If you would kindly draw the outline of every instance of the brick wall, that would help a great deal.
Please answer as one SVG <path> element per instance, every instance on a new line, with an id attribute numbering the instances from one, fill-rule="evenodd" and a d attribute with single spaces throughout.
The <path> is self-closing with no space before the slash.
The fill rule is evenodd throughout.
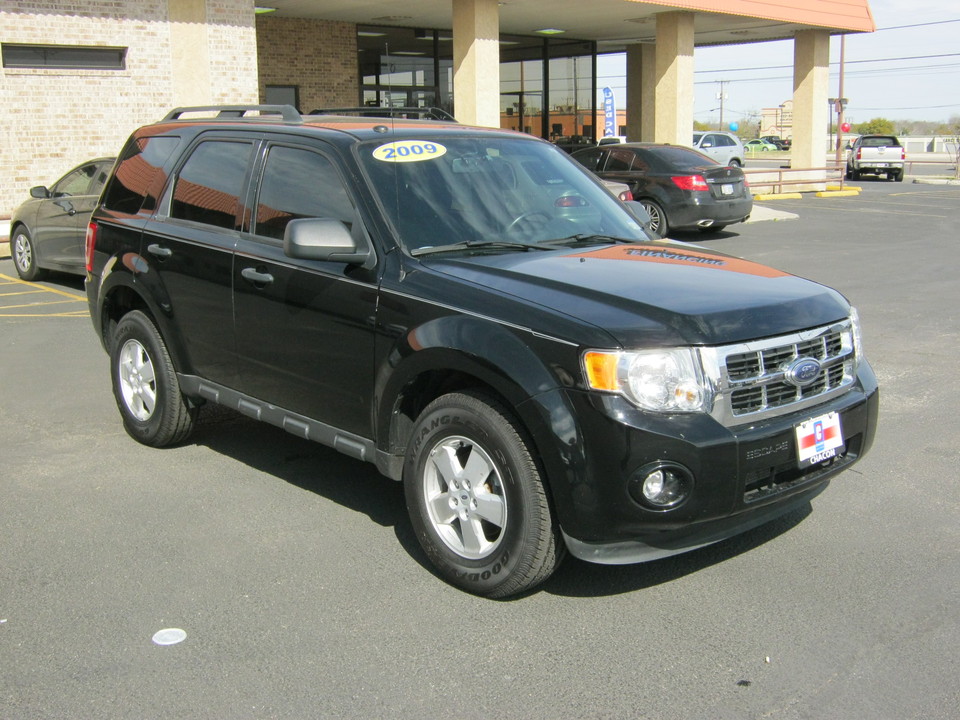
<path id="1" fill-rule="evenodd" d="M 133 128 L 161 118 L 176 103 L 171 63 L 171 27 L 168 22 L 167 0 L 3 0 L 0 10 L 0 42 L 128 47 L 125 70 L 0 69 L 0 218 L 7 217 L 26 198 L 29 186 L 51 183 L 73 166 L 92 157 L 116 154 Z M 210 103 L 257 103 L 256 34 L 251 0 L 205 0 L 209 93 Z"/>
<path id="2" fill-rule="evenodd" d="M 276 17 L 262 15 L 257 18 L 257 46 L 261 102 L 265 99 L 266 85 L 295 85 L 299 87 L 300 108 L 304 113 L 319 107 L 351 107 L 359 104 L 358 66 L 357 59 L 356 26 L 350 23 Z"/>

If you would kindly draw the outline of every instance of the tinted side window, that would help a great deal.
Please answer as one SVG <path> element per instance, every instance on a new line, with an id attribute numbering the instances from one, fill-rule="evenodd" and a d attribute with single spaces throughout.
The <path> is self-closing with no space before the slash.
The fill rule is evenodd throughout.
<path id="1" fill-rule="evenodd" d="M 634 157 L 633 152 L 629 150 L 615 149 L 610 151 L 610 155 L 607 161 L 605 169 L 608 171 L 629 171 Z"/>
<path id="2" fill-rule="evenodd" d="M 601 165 L 600 161 L 603 156 L 603 151 L 588 151 L 578 153 L 573 157 L 582 165 L 592 171 L 597 171 Z"/>
<path id="3" fill-rule="evenodd" d="M 287 224 L 293 219 L 315 217 L 333 218 L 342 221 L 350 228 L 353 221 L 354 209 L 346 189 L 333 164 L 324 156 L 306 149 L 281 146 L 273 146 L 269 149 L 263 173 L 257 205 L 254 232 L 259 235 L 282 240 Z"/>
<path id="4" fill-rule="evenodd" d="M 193 151 L 180 171 L 175 185 L 170 217 L 193 221 L 228 229 L 236 229 L 238 204 L 252 149 L 252 143 L 214 140 L 200 143 Z"/>
<path id="5" fill-rule="evenodd" d="M 152 209 L 152 203 L 145 202 L 151 190 L 155 190 L 155 182 L 162 167 L 179 143 L 179 137 L 165 136 L 163 137 L 141 137 L 130 142 L 126 147 L 105 194 L 103 204 L 105 208 L 119 212 L 135 214 L 146 204 Z"/>
<path id="6" fill-rule="evenodd" d="M 103 164 L 96 166 L 95 175 L 91 184 L 87 191 L 87 194 L 92 195 L 99 195 L 108 178 L 111 167 L 110 164 Z"/>
<path id="7" fill-rule="evenodd" d="M 81 167 L 70 173 L 60 180 L 55 186 L 52 191 L 52 195 L 56 197 L 63 197 L 81 195 L 85 194 L 90 184 L 91 179 L 96 170 L 96 166 L 92 164 Z"/>

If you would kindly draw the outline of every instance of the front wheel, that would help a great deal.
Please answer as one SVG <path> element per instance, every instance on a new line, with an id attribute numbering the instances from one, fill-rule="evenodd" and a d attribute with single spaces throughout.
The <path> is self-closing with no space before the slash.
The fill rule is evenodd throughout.
<path id="1" fill-rule="evenodd" d="M 40 280 L 48 273 L 37 265 L 37 258 L 35 248 L 29 232 L 24 226 L 18 225 L 13 235 L 11 246 L 11 252 L 16 271 L 21 279 L 29 281 Z"/>
<path id="2" fill-rule="evenodd" d="M 134 439 L 148 446 L 161 447 L 183 441 L 192 431 L 196 410 L 189 407 L 181 393 L 175 371 L 163 339 L 150 318 L 140 311 L 132 311 L 123 317 L 116 328 L 111 356 L 111 372 L 114 395 L 125 429 Z"/>
<path id="3" fill-rule="evenodd" d="M 559 543 L 541 475 L 522 432 L 510 413 L 496 401 L 481 394 L 452 393 L 438 398 L 423 411 L 414 428 L 404 467 L 404 483 L 407 508 L 418 540 L 442 578 L 471 593 L 499 599 L 526 591 L 549 578 L 562 557 L 562 547 Z"/>

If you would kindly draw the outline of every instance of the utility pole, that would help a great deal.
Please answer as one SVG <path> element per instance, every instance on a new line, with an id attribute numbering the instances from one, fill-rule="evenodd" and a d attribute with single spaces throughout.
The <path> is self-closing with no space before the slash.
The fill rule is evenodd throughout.
<path id="1" fill-rule="evenodd" d="M 845 55 L 845 35 L 841 35 L 840 42 L 839 86 L 838 86 L 837 109 L 837 133 L 835 161 L 838 167 L 841 165 L 841 161 L 843 150 L 843 131 L 842 126 L 844 122 L 844 110 L 846 103 L 846 99 L 844 95 L 844 77 Z"/>
<path id="2" fill-rule="evenodd" d="M 720 113 L 718 130 L 723 131 L 723 120 L 724 100 L 728 97 L 726 93 L 724 93 L 724 86 L 727 81 L 723 81 L 719 81 L 720 86 L 720 90 L 716 97 L 720 101 L 719 112 Z"/>

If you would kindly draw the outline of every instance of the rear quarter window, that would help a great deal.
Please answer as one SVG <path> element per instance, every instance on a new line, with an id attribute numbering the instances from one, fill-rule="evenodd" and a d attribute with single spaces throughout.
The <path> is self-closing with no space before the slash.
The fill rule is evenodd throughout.
<path id="1" fill-rule="evenodd" d="M 104 196 L 103 205 L 106 209 L 122 213 L 133 214 L 139 213 L 142 209 L 152 211 L 155 207 L 156 199 L 162 180 L 161 169 L 179 144 L 181 138 L 174 136 L 149 136 L 131 139 L 122 153 L 115 172 L 109 183 Z"/>

